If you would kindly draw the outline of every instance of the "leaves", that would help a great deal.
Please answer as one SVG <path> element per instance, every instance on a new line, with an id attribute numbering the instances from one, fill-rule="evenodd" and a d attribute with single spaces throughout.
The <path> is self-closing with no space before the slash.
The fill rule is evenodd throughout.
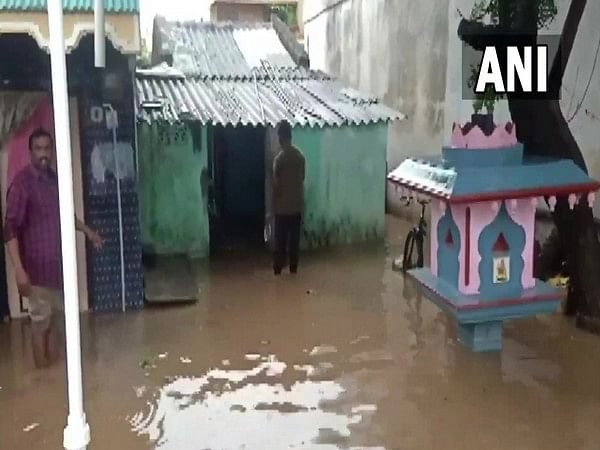
<path id="1" fill-rule="evenodd" d="M 503 0 L 477 0 L 475 3 L 470 16 L 471 20 L 483 22 L 489 22 L 490 24 L 497 25 L 499 24 L 499 18 L 500 6 L 503 2 Z M 558 11 L 556 4 L 556 0 L 534 0 L 537 2 L 538 10 L 537 27 L 540 29 L 546 28 L 552 23 L 556 16 Z M 515 4 L 515 11 L 518 7 L 518 1 Z M 522 0 L 522 2 L 527 2 L 532 0 Z"/>
<path id="2" fill-rule="evenodd" d="M 470 15 L 472 21 L 485 22 L 495 25 L 500 25 L 500 7 L 506 0 L 476 0 Z M 550 25 L 556 16 L 558 11 L 556 4 L 556 0 L 533 0 L 537 2 L 538 13 L 537 18 L 537 25 L 538 29 L 546 28 Z M 504 98 L 503 94 L 496 93 L 492 87 L 488 86 L 483 94 L 475 94 L 475 99 L 473 102 L 473 108 L 476 114 L 485 108 L 488 113 L 492 113 L 498 100 Z M 477 81 L 480 65 L 471 65 L 471 75 L 467 82 L 469 88 L 473 89 Z M 521 0 L 512 2 L 513 9 L 512 14 L 518 14 L 524 3 L 532 0 Z"/>
<path id="3" fill-rule="evenodd" d="M 475 98 L 473 102 L 473 108 L 475 113 L 479 113 L 484 107 L 488 113 L 493 113 L 496 104 L 500 99 L 504 98 L 504 94 L 495 92 L 494 88 L 488 84 L 484 93 L 483 94 L 475 93 Z M 471 67 L 471 74 L 467 82 L 469 88 L 473 89 L 476 84 L 480 66 L 480 64 L 473 64 Z"/>

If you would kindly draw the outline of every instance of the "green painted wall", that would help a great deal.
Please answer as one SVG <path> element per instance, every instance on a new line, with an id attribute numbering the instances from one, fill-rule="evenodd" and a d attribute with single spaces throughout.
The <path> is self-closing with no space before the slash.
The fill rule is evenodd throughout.
<path id="1" fill-rule="evenodd" d="M 306 159 L 305 203 L 303 248 L 314 248 L 322 246 L 362 242 L 383 239 L 385 231 L 385 192 L 387 129 L 386 122 L 372 125 L 316 128 L 294 128 L 293 142 L 302 151 Z"/>
<path id="2" fill-rule="evenodd" d="M 140 124 L 138 128 L 139 168 L 139 182 L 141 209 L 142 241 L 145 247 L 158 254 L 184 254 L 199 258 L 209 256 L 209 228 L 207 202 L 208 167 L 206 129 L 202 128 L 191 129 L 185 125 Z"/>

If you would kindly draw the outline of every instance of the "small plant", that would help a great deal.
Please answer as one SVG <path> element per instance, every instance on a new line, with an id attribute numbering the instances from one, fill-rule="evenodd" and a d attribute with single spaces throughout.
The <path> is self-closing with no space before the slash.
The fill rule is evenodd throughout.
<path id="1" fill-rule="evenodd" d="M 500 22 L 500 7 L 501 0 L 476 0 L 470 15 L 470 20 L 475 21 L 489 23 L 487 24 L 498 26 Z M 483 94 L 477 94 L 473 103 L 474 112 L 478 114 L 485 108 L 488 114 L 493 114 L 496 104 L 500 99 L 504 98 L 504 94 L 496 93 L 492 87 L 488 86 Z M 556 4 L 556 0 L 533 0 L 537 2 L 537 29 L 547 28 L 554 20 L 558 11 Z M 471 65 L 471 76 L 468 81 L 468 86 L 471 90 L 475 86 L 480 67 L 479 65 Z M 514 15 L 521 14 L 518 4 L 509 14 Z"/>
<path id="2" fill-rule="evenodd" d="M 474 21 L 485 21 L 493 25 L 499 25 L 499 5 L 502 0 L 477 0 L 472 10 L 470 19 Z M 537 19 L 537 28 L 540 30 L 548 27 L 554 20 L 558 11 L 556 4 L 556 0 L 536 0 L 538 12 Z M 521 13 L 519 6 L 517 5 L 511 13 L 517 15 Z"/>
<path id="3" fill-rule="evenodd" d="M 484 107 L 488 114 L 493 114 L 496 104 L 500 99 L 504 98 L 504 94 L 496 92 L 492 86 L 488 85 L 484 93 L 476 93 L 473 103 L 473 107 L 475 114 L 480 114 Z M 476 84 L 480 65 L 471 65 L 471 75 L 467 83 L 469 88 L 473 89 Z"/>

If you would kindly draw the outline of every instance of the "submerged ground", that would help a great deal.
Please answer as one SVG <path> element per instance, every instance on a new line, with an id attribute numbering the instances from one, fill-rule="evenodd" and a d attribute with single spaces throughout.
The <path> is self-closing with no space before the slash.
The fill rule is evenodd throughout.
<path id="1" fill-rule="evenodd" d="M 200 301 L 192 306 L 153 308 L 125 314 L 82 316 L 85 404 L 93 440 L 90 449 L 285 449 L 289 448 L 320 449 L 354 448 L 361 449 L 597 449 L 600 441 L 600 338 L 582 333 L 560 314 L 507 324 L 502 353 L 474 355 L 457 343 L 455 325 L 390 267 L 393 258 L 399 254 L 404 229 L 400 222 L 389 219 L 387 245 L 327 251 L 304 256 L 300 274 L 273 279 L 268 256 L 224 257 L 197 273 L 202 288 Z M 65 376 L 63 366 L 40 372 L 33 369 L 26 322 L 0 325 L 0 448 L 10 450 L 59 449 L 66 417 Z"/>

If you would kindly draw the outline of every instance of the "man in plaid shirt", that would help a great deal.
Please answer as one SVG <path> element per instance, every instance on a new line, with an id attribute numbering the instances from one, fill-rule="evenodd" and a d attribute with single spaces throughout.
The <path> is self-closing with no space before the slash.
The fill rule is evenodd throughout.
<path id="1" fill-rule="evenodd" d="M 51 135 L 43 129 L 38 129 L 32 133 L 29 139 L 29 146 L 31 163 L 18 174 L 9 188 L 7 195 L 6 217 L 4 237 L 12 262 L 20 295 L 29 298 L 29 313 L 32 323 L 32 341 L 35 364 L 39 368 L 53 364 L 59 357 L 56 325 L 53 320 L 53 310 L 62 309 L 62 266 L 58 187 L 58 178 L 50 164 L 53 153 L 53 143 Z M 103 246 L 102 238 L 75 217 L 77 230 L 83 232 L 97 250 Z"/>

